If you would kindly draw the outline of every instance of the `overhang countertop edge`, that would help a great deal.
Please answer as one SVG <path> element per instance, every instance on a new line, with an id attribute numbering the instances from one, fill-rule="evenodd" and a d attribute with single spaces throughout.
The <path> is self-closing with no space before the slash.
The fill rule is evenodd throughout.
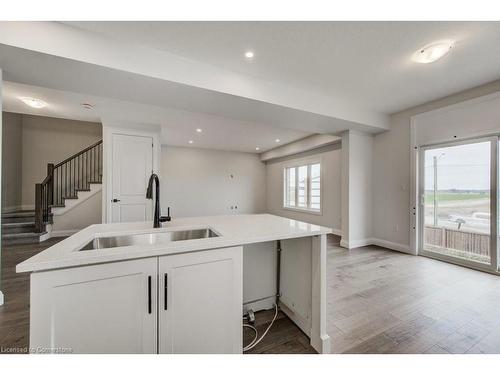
<path id="1" fill-rule="evenodd" d="M 152 222 L 97 224 L 92 225 L 71 236 L 17 265 L 16 272 L 34 272 L 135 259 L 168 255 L 191 252 L 278 240 L 306 237 L 332 233 L 331 229 L 317 225 L 268 214 L 255 214 L 251 215 L 229 215 L 183 218 L 176 219 L 157 229 L 152 229 Z M 97 250 L 77 251 L 83 246 L 94 238 L 101 236 L 111 236 L 180 230 L 192 229 L 208 227 L 219 233 L 220 237 L 207 238 L 194 240 L 177 241 L 154 245 L 120 247 Z"/>

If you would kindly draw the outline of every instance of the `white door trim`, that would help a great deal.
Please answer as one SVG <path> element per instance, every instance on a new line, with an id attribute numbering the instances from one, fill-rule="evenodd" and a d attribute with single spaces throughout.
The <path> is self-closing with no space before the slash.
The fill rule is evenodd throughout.
<path id="1" fill-rule="evenodd" d="M 497 200 L 498 190 L 498 169 L 499 151 L 498 146 L 500 134 L 495 135 L 463 137 L 463 138 L 434 143 L 427 145 L 415 145 L 412 150 L 415 160 L 412 160 L 412 166 L 416 170 L 411 176 L 413 180 L 412 185 L 417 193 L 413 196 L 415 213 L 414 218 L 414 225 L 413 248 L 418 255 L 422 255 L 440 260 L 483 271 L 498 274 L 498 246 L 497 241 L 498 237 L 498 214 L 497 210 L 498 204 Z M 490 235 L 491 261 L 490 265 L 485 265 L 475 262 L 463 260 L 426 251 L 423 248 L 423 235 L 424 217 L 422 211 L 422 197 L 424 189 L 424 172 L 421 166 L 424 162 L 424 152 L 427 150 L 449 146 L 449 147 L 476 143 L 479 142 L 490 142 L 491 149 L 490 168 L 490 202 L 491 222 Z"/>
<path id="2" fill-rule="evenodd" d="M 104 150 L 103 166 L 102 209 L 102 223 L 108 223 L 112 221 L 111 199 L 112 193 L 112 175 L 110 172 L 113 168 L 112 164 L 113 146 L 113 135 L 127 135 L 152 137 L 153 141 L 153 171 L 161 177 L 160 170 L 160 157 L 161 153 L 160 136 L 160 132 L 115 127 L 105 126 L 103 123 L 103 152 Z"/>

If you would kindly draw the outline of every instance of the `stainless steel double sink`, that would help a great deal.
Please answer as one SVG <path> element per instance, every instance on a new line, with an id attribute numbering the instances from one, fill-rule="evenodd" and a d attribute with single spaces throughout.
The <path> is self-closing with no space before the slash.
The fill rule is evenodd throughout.
<path id="1" fill-rule="evenodd" d="M 208 238 L 219 237 L 219 234 L 209 228 L 201 228 L 203 229 L 182 230 L 163 232 L 135 234 L 107 237 L 97 237 L 92 240 L 82 247 L 79 251 L 104 249 L 118 247 L 144 245 L 152 245 L 172 242 Z"/>

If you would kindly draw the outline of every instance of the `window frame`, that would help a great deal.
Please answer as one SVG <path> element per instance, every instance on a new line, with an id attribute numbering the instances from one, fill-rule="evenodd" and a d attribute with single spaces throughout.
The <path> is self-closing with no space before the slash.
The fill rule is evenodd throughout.
<path id="1" fill-rule="evenodd" d="M 323 215 L 323 202 L 324 198 L 323 191 L 323 162 L 322 158 L 308 158 L 306 159 L 302 159 L 287 163 L 283 165 L 282 174 L 282 209 L 318 215 Z M 320 169 L 320 208 L 316 209 L 310 208 L 311 192 L 311 165 L 319 163 Z M 307 195 L 306 199 L 308 207 L 298 207 L 298 167 L 307 166 Z M 295 198 L 296 206 L 291 206 L 287 205 L 288 184 L 287 177 L 287 170 L 291 168 L 296 168 L 295 173 Z"/>

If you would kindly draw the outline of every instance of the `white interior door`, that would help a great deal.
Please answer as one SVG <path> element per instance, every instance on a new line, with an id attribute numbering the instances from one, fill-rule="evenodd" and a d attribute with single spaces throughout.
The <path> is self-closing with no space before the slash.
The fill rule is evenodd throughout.
<path id="1" fill-rule="evenodd" d="M 112 176 L 111 201 L 111 222 L 129 222 L 150 220 L 152 217 L 152 201 L 145 198 L 148 180 L 153 170 L 153 137 L 132 135 L 112 134 L 112 168 L 111 172 Z"/>

